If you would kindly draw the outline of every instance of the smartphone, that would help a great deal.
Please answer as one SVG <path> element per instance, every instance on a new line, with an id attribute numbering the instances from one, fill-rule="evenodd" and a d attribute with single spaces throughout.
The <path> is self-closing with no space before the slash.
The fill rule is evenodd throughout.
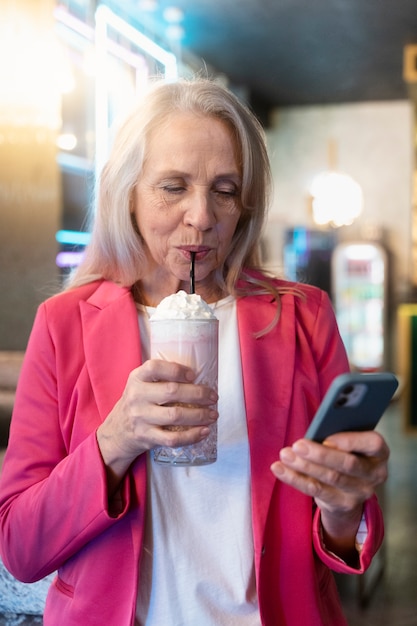
<path id="1" fill-rule="evenodd" d="M 325 439 L 332 434 L 339 432 L 352 431 L 364 431 L 374 429 L 387 407 L 398 385 L 398 381 L 394 374 L 386 372 L 364 374 L 360 373 L 348 373 L 337 376 L 332 382 L 321 403 L 304 437 L 321 443 Z"/>

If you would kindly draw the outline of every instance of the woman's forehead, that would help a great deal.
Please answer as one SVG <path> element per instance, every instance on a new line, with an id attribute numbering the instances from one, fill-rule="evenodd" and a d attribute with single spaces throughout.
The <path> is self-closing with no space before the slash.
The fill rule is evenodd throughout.
<path id="1" fill-rule="evenodd" d="M 228 124 L 222 120 L 208 116 L 196 115 L 192 113 L 177 113 L 169 116 L 162 125 L 156 126 L 149 135 L 145 152 L 145 161 L 172 161 L 175 165 L 175 158 L 180 155 L 182 159 L 191 160 L 195 158 L 211 160 L 216 157 L 220 160 L 228 159 L 232 162 L 241 161 L 238 157 L 238 152 L 236 139 Z"/>

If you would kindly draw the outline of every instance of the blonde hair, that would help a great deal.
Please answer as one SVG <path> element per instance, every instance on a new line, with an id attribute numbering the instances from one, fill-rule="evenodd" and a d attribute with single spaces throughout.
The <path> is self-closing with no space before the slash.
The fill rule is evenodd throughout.
<path id="1" fill-rule="evenodd" d="M 218 268 L 215 279 L 222 291 L 236 295 L 243 290 L 236 285 L 242 277 L 247 285 L 243 292 L 250 290 L 252 294 L 255 286 L 278 297 L 278 293 L 270 280 L 244 272 L 260 268 L 259 245 L 266 217 L 271 187 L 271 173 L 263 128 L 253 113 L 231 92 L 223 86 L 209 79 L 198 78 L 170 83 L 159 81 L 153 85 L 137 107 L 126 120 L 116 135 L 109 158 L 102 171 L 99 181 L 91 241 L 87 248 L 85 258 L 69 281 L 69 287 L 75 287 L 100 278 L 111 280 L 125 286 L 131 286 L 140 280 L 146 270 L 146 265 L 141 237 L 137 226 L 132 220 L 131 210 L 135 185 L 141 173 L 146 153 L 147 143 L 153 130 L 175 113 L 193 113 L 224 121 L 231 130 L 235 139 L 240 162 L 242 180 L 240 216 L 228 255 L 222 268 Z"/>

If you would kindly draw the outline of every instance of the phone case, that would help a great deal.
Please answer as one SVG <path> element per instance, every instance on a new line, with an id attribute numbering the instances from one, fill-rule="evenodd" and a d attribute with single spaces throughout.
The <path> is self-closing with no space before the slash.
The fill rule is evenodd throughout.
<path id="1" fill-rule="evenodd" d="M 340 375 L 333 380 L 305 435 L 306 438 L 321 442 L 328 436 L 337 432 L 352 431 L 364 431 L 374 429 L 387 407 L 398 385 L 398 379 L 391 372 L 380 372 L 371 374 L 349 373 Z"/>

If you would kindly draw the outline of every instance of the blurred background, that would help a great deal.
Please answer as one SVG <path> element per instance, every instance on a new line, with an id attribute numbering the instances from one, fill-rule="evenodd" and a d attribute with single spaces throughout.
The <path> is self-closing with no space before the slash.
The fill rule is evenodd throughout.
<path id="1" fill-rule="evenodd" d="M 169 80 L 198 73 L 219 79 L 253 109 L 265 128 L 273 171 L 274 193 L 263 245 L 264 264 L 281 276 L 317 285 L 330 293 L 352 368 L 363 372 L 390 369 L 400 377 L 400 389 L 381 426 L 392 447 L 392 474 L 381 498 L 386 503 L 387 541 L 371 573 L 352 583 L 339 580 L 351 624 L 417 625 L 416 577 L 412 563 L 417 557 L 416 527 L 417 413 L 417 187 L 416 164 L 417 74 L 417 5 L 415 0 L 313 0 L 17 0 L 0 0 L 0 449 L 5 450 L 16 382 L 37 305 L 62 287 L 64 277 L 79 263 L 89 238 L 87 223 L 97 174 L 106 159 L 114 126 L 140 97 L 148 81 L 157 75 Z M 9 593 L 0 587 L 0 613 L 16 613 L 38 615 L 42 608 L 9 606 L 9 595 L 24 596 L 8 578 Z"/>

